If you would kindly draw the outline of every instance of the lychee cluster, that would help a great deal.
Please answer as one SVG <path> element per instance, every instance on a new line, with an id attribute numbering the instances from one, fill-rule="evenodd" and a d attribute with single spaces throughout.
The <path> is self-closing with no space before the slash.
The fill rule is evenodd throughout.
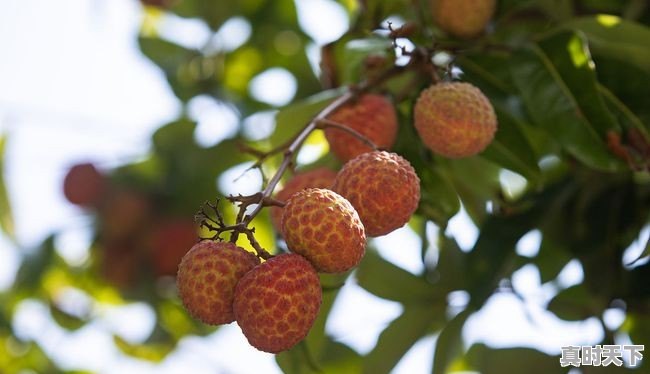
<path id="1" fill-rule="evenodd" d="M 356 268 L 364 256 L 367 238 L 385 235 L 405 225 L 417 209 L 420 199 L 420 179 L 408 160 L 397 154 L 382 150 L 374 150 L 358 139 L 358 134 L 385 147 L 392 145 L 396 130 L 396 115 L 385 108 L 387 100 L 377 95 L 364 95 L 357 101 L 334 112 L 329 118 L 336 126 L 326 128 L 326 135 L 332 149 L 339 158 L 347 161 L 337 173 L 325 167 L 296 173 L 274 197 L 271 215 L 273 224 L 286 244 L 289 252 L 273 256 L 260 264 L 256 257 L 231 243 L 202 242 L 194 246 L 182 259 L 177 279 L 180 296 L 189 313 L 206 323 L 215 324 L 237 322 L 251 345 L 263 351 L 275 353 L 291 348 L 307 335 L 318 314 L 322 298 L 319 273 L 341 273 Z M 422 92 L 414 108 L 415 126 L 424 144 L 434 152 L 449 157 L 467 157 L 482 151 L 492 140 L 496 127 L 496 116 L 487 98 L 474 86 L 464 83 L 437 84 Z M 347 126 L 357 132 L 357 137 L 340 129 Z"/>
<path id="2" fill-rule="evenodd" d="M 100 169 L 93 162 L 81 162 L 70 167 L 64 177 L 62 187 L 63 196 L 71 203 L 96 215 L 98 262 L 98 270 L 106 281 L 124 291 L 129 291 L 140 281 L 150 275 L 154 277 L 175 276 L 182 257 L 197 240 L 198 228 L 191 218 L 180 216 L 164 205 L 159 203 L 160 199 L 144 188 L 135 187 L 133 182 L 126 182 L 122 176 L 116 177 L 116 172 L 109 173 Z"/>
<path id="3" fill-rule="evenodd" d="M 275 353 L 289 349 L 306 337 L 318 314 L 323 294 L 318 273 L 339 273 L 349 271 L 358 265 L 365 253 L 366 241 L 366 224 L 374 235 L 383 235 L 405 224 L 413 213 L 419 200 L 419 179 L 408 162 L 397 154 L 380 151 L 374 151 L 361 154 L 348 162 L 338 174 L 325 170 L 297 174 L 298 182 L 289 182 L 284 190 L 292 192 L 283 208 L 277 208 L 281 215 L 280 229 L 290 252 L 274 256 L 259 265 L 252 259 L 253 255 L 231 243 L 217 242 L 202 242 L 194 246 L 184 257 L 179 268 L 177 280 L 180 298 L 191 315 L 206 323 L 218 324 L 236 321 L 251 345 L 263 351 Z M 350 200 L 331 189 L 310 187 L 316 176 L 326 176 L 318 183 L 340 186 L 340 190 L 356 200 Z M 370 185 L 359 181 L 376 179 Z M 366 212 L 368 218 L 364 219 L 358 212 Z M 286 193 L 276 195 L 284 198 Z"/>

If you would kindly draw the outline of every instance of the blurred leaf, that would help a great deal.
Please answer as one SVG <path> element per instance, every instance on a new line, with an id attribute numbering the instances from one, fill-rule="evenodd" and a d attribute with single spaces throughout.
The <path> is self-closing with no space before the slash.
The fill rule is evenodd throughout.
<path id="1" fill-rule="evenodd" d="M 520 201 L 514 207 L 505 207 L 502 215 L 489 215 L 481 226 L 479 236 L 472 250 L 468 255 L 468 280 L 471 303 L 475 308 L 480 308 L 496 287 L 501 279 L 508 277 L 515 268 L 515 246 L 522 236 L 537 226 L 546 213 L 557 193 L 564 188 L 564 184 L 557 185 L 548 187 L 540 193 L 528 196 Z"/>
<path id="2" fill-rule="evenodd" d="M 483 374 L 524 373 L 532 374 L 565 373 L 569 371 L 570 367 L 562 368 L 559 363 L 559 356 L 550 356 L 536 350 L 528 348 L 515 348 L 495 349 L 479 343 L 472 346 L 467 353 L 466 358 L 474 369 Z"/>
<path id="3" fill-rule="evenodd" d="M 198 51 L 192 51 L 173 43 L 157 38 L 142 37 L 138 39 L 141 51 L 163 70 L 172 89 L 179 99 L 186 101 L 202 93 L 209 92 L 212 87 L 204 87 L 199 83 L 205 79 L 205 72 L 202 70 L 206 63 L 214 63 L 211 61 L 205 61 Z M 213 80 L 215 84 L 217 80 Z"/>
<path id="4" fill-rule="evenodd" d="M 584 320 L 593 316 L 599 316 L 606 306 L 603 301 L 587 291 L 585 285 L 575 285 L 563 290 L 554 297 L 548 304 L 547 309 L 563 320 L 570 321 L 575 321 Z"/>
<path id="5" fill-rule="evenodd" d="M 604 143 L 593 126 L 584 115 L 575 96 L 567 89 L 568 85 L 551 61 L 541 48 L 533 46 L 515 52 L 509 65 L 514 82 L 520 93 L 527 112 L 534 123 L 543 128 L 561 144 L 570 153 L 586 165 L 596 169 L 608 171 L 616 170 L 620 163 L 607 150 Z"/>
<path id="6" fill-rule="evenodd" d="M 535 152 L 532 146 L 522 130 L 523 125 L 506 111 L 495 105 L 495 109 L 498 119 L 498 130 L 492 143 L 481 154 L 484 158 L 495 162 L 504 168 L 509 169 L 520 174 L 535 184 L 540 177 L 540 171 Z"/>
<path id="7" fill-rule="evenodd" d="M 462 159 L 457 159 L 449 160 L 441 158 L 438 159 L 445 172 L 450 178 L 462 202 L 463 206 L 475 224 L 480 225 L 485 218 L 487 213 L 486 206 L 488 201 L 492 201 L 499 197 L 501 189 L 499 178 L 499 174 L 501 170 L 497 165 L 480 157 L 469 157 Z"/>
<path id="8" fill-rule="evenodd" d="M 6 136 L 0 135 L 0 227 L 11 240 L 15 241 L 14 222 L 13 223 L 12 211 L 4 178 L 5 172 L 4 166 L 5 164 L 5 158 Z"/>
<path id="9" fill-rule="evenodd" d="M 599 54 L 614 58 L 632 64 L 641 69 L 645 70 L 646 73 L 650 72 L 650 45 L 647 40 L 650 40 L 650 29 L 646 26 L 611 15 L 602 15 L 583 17 L 574 19 L 564 24 L 562 27 L 580 30 L 585 33 L 589 41 L 589 45 L 595 54 Z"/>
<path id="10" fill-rule="evenodd" d="M 571 259 L 570 252 L 562 245 L 565 243 L 558 243 L 546 237 L 543 237 L 541 242 L 539 251 L 533 261 L 538 267 L 540 274 L 540 280 L 542 284 L 555 279 L 560 272 Z"/>
<path id="11" fill-rule="evenodd" d="M 449 291 L 467 289 L 468 287 L 468 277 L 459 277 L 458 274 L 466 274 L 468 270 L 468 254 L 462 251 L 454 238 L 446 236 L 441 229 L 438 239 L 438 261 L 435 268 L 431 270 L 428 278 L 434 279 L 437 286 Z"/>
<path id="12" fill-rule="evenodd" d="M 116 346 L 124 353 L 132 357 L 154 362 L 160 362 L 174 349 L 174 345 L 169 343 L 165 344 L 161 343 L 157 344 L 131 344 L 118 336 L 114 335 L 113 340 Z"/>
<path id="13" fill-rule="evenodd" d="M 38 248 L 31 254 L 25 257 L 18 271 L 15 284 L 20 288 L 25 289 L 31 292 L 35 290 L 41 285 L 41 281 L 46 271 L 52 264 L 56 256 L 54 244 L 54 237 L 53 235 L 46 238 Z"/>
<path id="14" fill-rule="evenodd" d="M 441 295 L 439 290 L 429 283 L 422 277 L 418 277 L 406 271 L 383 259 L 373 250 L 368 250 L 357 270 L 355 274 L 359 285 L 369 292 L 379 297 L 386 299 L 405 303 L 440 304 L 445 305 L 445 295 Z"/>
<path id="15" fill-rule="evenodd" d="M 376 345 L 372 351 L 365 356 L 363 364 L 363 373 L 373 374 L 374 373 L 388 373 L 399 361 L 402 357 L 420 338 L 441 327 L 444 322 L 444 307 L 440 308 L 424 305 L 405 305 L 402 315 L 393 321 L 388 326 L 380 335 Z"/>
<path id="16" fill-rule="evenodd" d="M 87 321 L 83 319 L 69 313 L 61 309 L 54 301 L 50 301 L 49 304 L 50 313 L 55 322 L 60 326 L 68 330 L 73 331 L 85 326 Z"/>
<path id="17" fill-rule="evenodd" d="M 436 344 L 432 369 L 432 374 L 445 374 L 451 364 L 462 352 L 462 329 L 466 320 L 472 313 L 471 309 L 467 309 L 458 314 L 447 323 L 440 333 L 436 341 Z"/>
<path id="18" fill-rule="evenodd" d="M 220 1 L 186 0 L 176 1 L 174 6 L 170 9 L 182 17 L 193 18 L 198 18 L 202 19 L 209 25 L 212 30 L 218 29 L 221 24 L 231 16 L 236 14 L 239 9 L 238 2 Z"/>

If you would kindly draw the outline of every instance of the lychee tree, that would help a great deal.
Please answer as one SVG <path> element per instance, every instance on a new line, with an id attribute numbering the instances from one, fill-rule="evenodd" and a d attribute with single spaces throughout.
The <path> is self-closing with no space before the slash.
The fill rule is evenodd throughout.
<path id="1" fill-rule="evenodd" d="M 72 285 L 97 297 L 105 281 L 119 288 L 119 299 L 148 301 L 157 311 L 157 326 L 150 340 L 138 346 L 117 340 L 120 349 L 140 357 L 163 357 L 182 336 L 211 334 L 219 323 L 237 322 L 253 347 L 275 354 L 279 367 L 286 373 L 388 373 L 419 339 L 436 334 L 435 354 L 427 364 L 435 374 L 471 370 L 487 373 L 567 373 L 556 356 L 528 347 L 498 348 L 483 344 L 464 345 L 461 333 L 466 322 L 498 292 L 525 299 L 512 277 L 522 267 L 534 268 L 551 295 L 539 306 L 565 321 L 600 320 L 603 344 L 650 343 L 650 276 L 648 240 L 650 199 L 650 6 L 644 1 L 383 0 L 335 1 L 349 16 L 350 27 L 335 40 L 317 47 L 301 26 L 293 0 L 229 1 L 173 0 L 145 3 L 140 44 L 141 51 L 163 71 L 173 92 L 183 102 L 185 115 L 155 132 L 149 159 L 106 172 L 101 195 L 83 203 L 96 217 L 93 261 L 77 268 L 52 260 L 52 239 L 45 243 L 42 258 L 24 264 L 21 274 L 33 280 L 29 286 L 50 301 L 52 292 L 38 283 L 56 269 Z M 324 329 L 332 306 L 345 282 L 354 282 L 375 296 L 402 304 L 403 313 L 384 328 L 373 350 L 363 355 L 329 336 Z M 198 240 L 174 253 L 181 267 L 176 278 L 156 269 L 162 246 L 144 233 L 158 232 L 156 222 L 195 215 Z M 229 107 L 239 119 L 232 136 L 210 145 L 196 143 L 197 119 L 191 109 L 198 99 Z M 380 256 L 374 239 L 397 230 L 408 230 L 419 236 L 423 271 L 414 275 Z M 165 38 L 164 19 L 173 15 L 201 20 L 215 35 L 201 48 L 192 49 Z M 278 67 L 295 77 L 296 91 L 288 105 L 275 105 L 251 88 L 257 76 Z M 463 249 L 449 229 L 451 218 L 465 211 L 480 233 L 471 247 Z M 262 177 L 256 192 L 228 191 L 233 169 Z M 557 277 L 569 262 L 578 263 L 584 275 L 580 283 L 566 287 Z M 227 43 L 239 35 L 226 31 L 229 21 L 248 23 L 251 34 L 245 41 Z M 539 239 L 533 254 L 516 251 L 519 241 L 532 233 Z M 612 309 L 624 313 L 625 321 L 617 326 L 606 324 L 604 314 Z M 461 306 L 450 304 L 450 294 L 462 291 L 468 298 Z M 56 309 L 61 321 L 88 321 Z M 70 274 L 85 274 L 90 281 L 80 282 Z M 603 372 L 635 371 L 608 367 Z M 309 63 L 316 50 L 318 64 Z M 104 277 L 93 275 L 102 267 Z"/>

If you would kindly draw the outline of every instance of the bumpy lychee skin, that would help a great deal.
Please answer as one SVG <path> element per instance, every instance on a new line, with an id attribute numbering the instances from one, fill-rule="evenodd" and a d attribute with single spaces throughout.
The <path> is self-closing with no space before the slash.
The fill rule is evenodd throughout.
<path id="1" fill-rule="evenodd" d="M 444 31 L 457 37 L 466 39 L 476 37 L 482 33 L 493 15 L 496 7 L 496 0 L 430 0 L 434 22 Z"/>
<path id="2" fill-rule="evenodd" d="M 321 285 L 316 271 L 306 259 L 299 255 L 289 253 L 273 257 L 246 274 L 238 283 L 235 291 L 234 310 L 237 322 L 251 345 L 262 351 L 276 353 L 289 349 L 306 337 L 318 314 L 322 300 Z"/>
<path id="3" fill-rule="evenodd" d="M 338 173 L 333 189 L 348 200 L 357 211 L 366 230 L 366 235 L 375 237 L 387 234 L 407 223 L 419 204 L 420 196 L 420 181 L 415 171 L 408 161 L 397 154 L 383 151 L 377 151 L 360 155 L 346 163 Z"/>
<path id="4" fill-rule="evenodd" d="M 492 105 L 485 95 L 476 87 L 468 83 L 456 82 L 452 83 L 444 83 L 432 85 L 421 93 L 414 107 L 414 118 L 415 126 L 424 144 L 435 153 L 451 158 L 460 158 L 472 156 L 484 150 L 492 141 L 497 128 L 497 119 Z"/>
<path id="5" fill-rule="evenodd" d="M 328 116 L 329 120 L 346 126 L 362 134 L 380 148 L 390 149 L 395 141 L 398 128 L 398 124 L 394 106 L 386 97 L 374 94 L 367 94 L 360 97 L 356 102 L 343 106 Z M 363 153 L 372 151 L 372 148 L 347 131 L 332 127 L 327 127 L 324 132 L 332 151 L 341 161 L 345 162 Z"/>
<path id="6" fill-rule="evenodd" d="M 286 202 L 293 194 L 307 188 L 331 188 L 332 185 L 336 176 L 336 172 L 330 169 L 324 167 L 320 167 L 312 170 L 298 173 L 295 174 L 275 196 L 275 199 Z M 281 235 L 282 226 L 281 224 L 283 208 L 274 206 L 272 207 L 270 212 L 272 224 Z"/>
<path id="7" fill-rule="evenodd" d="M 231 323 L 235 318 L 233 311 L 233 301 L 236 284 L 244 275 L 259 264 L 259 259 L 251 253 L 229 242 L 220 242 L 204 241 L 194 245 L 183 258 L 179 266 L 177 278 L 177 284 L 179 295 L 185 307 L 192 316 L 207 324 L 215 325 Z"/>
<path id="8" fill-rule="evenodd" d="M 305 189 L 293 195 L 288 201 L 285 207 L 282 220 L 284 236 L 287 246 L 291 251 L 306 257 L 319 272 L 336 273 L 347 271 L 358 265 L 365 253 L 366 238 L 364 228 L 359 216 L 351 203 L 338 194 L 328 189 Z"/>

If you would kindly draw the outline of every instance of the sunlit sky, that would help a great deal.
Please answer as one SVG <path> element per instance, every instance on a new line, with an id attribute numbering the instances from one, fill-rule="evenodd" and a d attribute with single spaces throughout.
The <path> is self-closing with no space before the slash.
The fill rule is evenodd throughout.
<path id="1" fill-rule="evenodd" d="M 0 234 L 0 289 L 7 289 L 11 283 L 20 257 L 26 249 L 33 247 L 52 231 L 63 231 L 56 241 L 62 255 L 72 263 L 81 262 L 87 253 L 90 219 L 64 200 L 60 187 L 67 166 L 82 160 L 92 160 L 105 169 L 132 161 L 148 152 L 150 133 L 179 114 L 180 104 L 170 91 L 161 72 L 138 51 L 136 41 L 143 9 L 133 0 L 0 0 L 0 132 L 8 137 L 5 175 L 13 207 L 20 250 Z M 36 340 L 63 368 L 90 370 L 105 373 L 279 373 L 272 355 L 259 352 L 249 346 L 234 323 L 205 338 L 189 337 L 183 340 L 176 351 L 158 366 L 124 356 L 111 344 L 113 332 L 132 342 L 144 341 L 151 330 L 154 316 L 149 306 L 137 303 L 123 308 L 97 307 L 97 319 L 74 334 L 63 331 L 49 318 L 46 306 L 32 299 L 22 303 L 13 323 L 19 337 Z M 481 312 L 469 319 L 463 333 L 466 346 L 479 340 L 500 347 L 520 345 L 537 347 L 548 353 L 559 354 L 562 345 L 596 344 L 604 334 L 597 319 L 565 324 L 543 308 L 557 290 L 553 284 L 540 285 L 539 271 L 530 264 L 515 273 L 512 286 L 524 296 L 524 302 L 507 292 L 493 296 Z M 371 350 L 383 328 L 401 313 L 401 304 L 375 298 L 350 281 L 342 290 L 326 327 L 329 334 L 363 354 Z M 345 12 L 330 0 L 297 0 L 301 26 L 314 40 L 314 46 L 336 39 L 347 27 Z M 199 121 L 197 140 L 212 144 L 232 134 L 239 119 L 234 111 L 207 98 L 193 99 L 189 112 Z M 383 257 L 416 274 L 422 271 L 419 237 L 406 228 L 374 241 Z M 292 99 L 295 91 L 285 69 L 275 69 L 252 81 L 251 89 L 262 100 L 281 105 Z M 430 373 L 435 337 L 428 337 L 417 343 L 395 369 L 394 373 Z M 187 45 L 212 37 L 200 23 L 168 18 L 163 35 Z M 216 48 L 233 48 L 244 42 L 251 29 L 243 19 L 231 20 L 213 39 Z M 453 235 L 465 250 L 472 247 L 478 232 L 463 212 L 450 222 L 448 234 Z M 556 284 L 565 288 L 582 280 L 582 268 L 576 260 L 564 269 Z M 534 256 L 539 246 L 539 233 L 531 232 L 518 245 L 519 254 Z M 258 181 L 252 176 L 229 186 L 239 192 L 247 188 L 256 191 Z M 92 303 L 84 294 L 72 291 L 66 296 L 69 303 Z M 254 123 L 265 123 L 266 132 L 272 130 L 272 113 L 260 113 Z M 450 295 L 450 302 L 461 305 L 468 300 L 463 291 Z M 614 326 L 622 322 L 620 313 L 612 312 L 606 320 Z M 429 235 L 436 235 L 438 229 L 431 224 Z M 269 90 L 269 86 L 286 88 L 282 90 Z"/>

